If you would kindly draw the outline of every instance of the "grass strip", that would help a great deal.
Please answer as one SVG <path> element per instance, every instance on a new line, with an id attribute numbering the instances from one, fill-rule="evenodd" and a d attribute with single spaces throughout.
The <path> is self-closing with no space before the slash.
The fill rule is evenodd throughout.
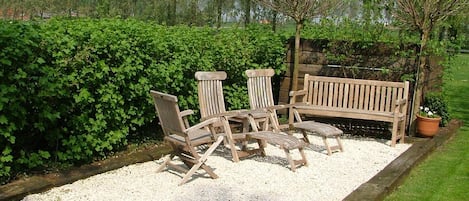
<path id="1" fill-rule="evenodd" d="M 438 149 L 416 168 L 412 170 L 405 182 L 384 200 L 390 201 L 395 200 L 426 200 L 430 201 L 443 200 L 450 201 L 455 200 L 466 200 L 469 196 L 468 185 L 469 187 L 469 149 L 467 145 L 469 144 L 469 127 L 465 124 L 449 142 Z M 454 70 L 452 79 L 447 81 L 445 85 L 446 90 L 449 100 L 449 107 L 453 118 L 462 119 L 465 123 L 469 122 L 469 92 L 469 62 L 469 54 L 460 54 L 452 62 Z"/>

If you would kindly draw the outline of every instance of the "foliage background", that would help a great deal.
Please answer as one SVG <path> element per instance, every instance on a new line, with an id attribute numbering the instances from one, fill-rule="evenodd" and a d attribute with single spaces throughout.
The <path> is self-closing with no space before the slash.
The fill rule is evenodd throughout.
<path id="1" fill-rule="evenodd" d="M 85 7 L 68 0 L 49 8 L 43 1 L 3 1 L 7 6 L 1 9 L 4 19 L 22 19 L 26 14 L 33 19 L 45 18 L 48 13 L 73 19 L 56 18 L 46 21 L 0 21 L 0 183 L 4 183 L 19 173 L 34 170 L 44 170 L 55 164 L 81 164 L 97 158 L 105 157 L 115 151 L 124 148 L 130 138 L 142 136 L 158 136 L 153 104 L 148 94 L 150 88 L 178 95 L 181 108 L 197 110 L 196 83 L 192 76 L 199 70 L 225 70 L 229 76 L 224 85 L 228 109 L 247 108 L 248 104 L 243 70 L 253 68 L 274 68 L 278 75 L 284 72 L 285 44 L 293 32 L 282 16 L 278 16 L 279 32 L 271 32 L 276 23 L 260 26 L 248 22 L 274 17 L 271 12 L 254 6 L 238 8 L 233 8 L 233 1 L 222 5 L 222 11 L 215 13 L 219 6 L 212 3 L 204 9 L 182 16 L 185 12 L 178 12 L 176 17 L 146 10 L 146 8 L 156 8 L 167 11 L 176 1 L 167 0 L 148 6 L 128 4 L 137 1 L 96 1 L 99 5 L 86 4 L 92 1 L 80 1 Z M 418 40 L 415 34 L 393 29 L 392 25 L 379 23 L 383 18 L 379 16 L 353 14 L 351 6 L 345 18 L 327 18 L 307 24 L 304 30 L 304 38 L 357 41 L 365 46 L 371 46 L 375 41 L 398 45 Z M 456 51 L 466 39 L 464 34 L 451 35 L 451 28 L 459 26 L 458 31 L 467 29 L 466 17 L 455 19 L 434 34 L 433 49 L 446 55 L 448 46 Z M 216 16 L 229 13 L 234 9 L 238 20 L 250 10 L 254 10 L 255 16 L 244 16 L 244 28 L 238 28 L 242 20 L 228 26 L 213 28 Z M 187 25 L 169 26 L 160 25 L 183 24 L 188 19 L 196 19 Z M 375 9 L 382 9 L 379 4 L 368 7 L 369 14 Z M 9 8 L 19 12 L 4 18 Z M 413 80 L 413 74 L 401 79 Z M 187 4 L 187 8 L 195 8 L 193 4 Z M 177 9 L 185 11 L 178 3 Z M 117 17 L 110 20 L 104 17 Z M 197 120 L 197 113 L 192 120 Z M 94 18 L 79 18 L 85 16 Z"/>
<path id="2" fill-rule="evenodd" d="M 0 81 L 0 176 L 3 182 L 21 171 L 45 168 L 55 162 L 69 164 L 82 164 L 124 148 L 128 141 L 128 137 L 134 135 L 162 135 L 155 132 L 155 113 L 153 103 L 149 95 L 151 89 L 178 95 L 182 109 L 198 109 L 196 81 L 192 78 L 196 71 L 224 70 L 230 75 L 226 84 L 227 98 L 231 109 L 247 107 L 246 78 L 242 76 L 247 68 L 274 68 L 279 72 L 283 70 L 284 50 L 283 37 L 265 28 L 255 27 L 244 29 L 228 29 L 216 30 L 209 28 L 192 28 L 185 26 L 166 27 L 155 24 L 133 20 L 105 19 L 98 20 L 88 19 L 72 20 L 55 19 L 42 22 L 30 22 L 2 21 L 0 27 Z"/>

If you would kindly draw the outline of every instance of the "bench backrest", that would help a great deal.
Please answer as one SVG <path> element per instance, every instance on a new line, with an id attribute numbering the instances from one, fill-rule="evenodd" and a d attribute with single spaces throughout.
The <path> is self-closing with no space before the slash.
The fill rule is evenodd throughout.
<path id="1" fill-rule="evenodd" d="M 407 103 L 409 90 L 409 82 L 393 82 L 370 80 L 344 78 L 317 76 L 312 76 L 305 74 L 304 90 L 308 91 L 307 96 L 304 97 L 303 102 L 318 106 L 332 107 L 363 110 L 381 112 L 394 112 L 397 101 L 405 99 Z M 405 102 L 400 108 L 402 112 L 406 113 L 407 105 Z"/>

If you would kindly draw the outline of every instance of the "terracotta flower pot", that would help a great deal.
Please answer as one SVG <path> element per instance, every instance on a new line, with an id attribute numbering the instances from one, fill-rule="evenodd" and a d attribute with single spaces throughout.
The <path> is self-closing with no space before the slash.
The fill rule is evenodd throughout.
<path id="1" fill-rule="evenodd" d="M 439 132 L 439 124 L 441 120 L 441 117 L 433 118 L 424 117 L 419 115 L 417 115 L 417 132 L 424 137 L 432 137 Z"/>

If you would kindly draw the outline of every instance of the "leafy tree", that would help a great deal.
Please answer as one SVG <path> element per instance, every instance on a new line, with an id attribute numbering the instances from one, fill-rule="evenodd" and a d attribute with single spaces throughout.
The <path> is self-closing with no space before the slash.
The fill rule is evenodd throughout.
<path id="1" fill-rule="evenodd" d="M 265 6 L 281 13 L 292 18 L 296 24 L 295 41 L 294 62 L 293 73 L 292 77 L 291 90 L 297 90 L 299 67 L 299 50 L 301 34 L 301 31 L 304 25 L 305 21 L 313 17 L 323 16 L 332 8 L 337 8 L 342 1 L 336 0 L 323 1 L 315 0 L 254 0 Z"/>
<path id="2" fill-rule="evenodd" d="M 417 71 L 415 92 L 414 93 L 413 111 L 411 115 L 412 122 L 415 118 L 415 114 L 421 103 L 424 95 L 422 82 L 424 82 L 427 76 L 425 70 L 428 68 L 426 56 L 429 50 L 428 44 L 431 39 L 431 35 L 437 27 L 451 16 L 456 15 L 463 10 L 467 8 L 468 4 L 467 0 L 397 0 L 397 8 L 395 11 L 395 17 L 401 24 L 403 28 L 412 31 L 417 31 L 420 35 L 420 40 L 419 65 Z"/>

